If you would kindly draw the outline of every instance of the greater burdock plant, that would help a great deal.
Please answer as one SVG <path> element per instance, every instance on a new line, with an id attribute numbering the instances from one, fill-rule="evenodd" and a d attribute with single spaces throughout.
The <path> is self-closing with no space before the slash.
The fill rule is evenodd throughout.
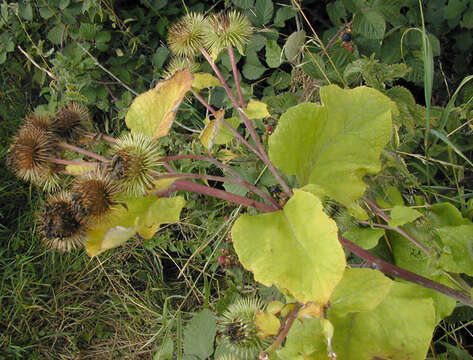
<path id="1" fill-rule="evenodd" d="M 47 245 L 60 250 L 70 250 L 84 243 L 90 257 L 120 245 L 135 235 L 149 240 L 163 223 L 177 222 L 184 203 L 183 197 L 172 195 L 178 191 L 199 193 L 251 208 L 256 215 L 243 214 L 234 222 L 231 232 L 233 244 L 242 266 L 253 273 L 255 280 L 278 289 L 285 301 L 262 310 L 257 300 L 244 300 L 229 307 L 219 322 L 220 336 L 238 358 L 276 359 L 317 358 L 362 359 L 386 358 L 401 359 L 424 359 L 436 324 L 453 310 L 457 301 L 472 307 L 471 289 L 461 275 L 473 276 L 471 249 L 473 234 L 473 224 L 449 203 L 426 204 L 414 209 L 406 206 L 401 195 L 388 197 L 378 194 L 363 180 L 382 171 L 381 152 L 389 145 L 392 133 L 392 114 L 398 114 L 396 104 L 377 90 L 366 87 L 344 90 L 332 84 L 320 89 L 321 104 L 302 103 L 284 112 L 265 146 L 255 127 L 255 120 L 270 116 L 265 103 L 243 97 L 233 50 L 243 53 L 252 30 L 247 19 L 236 11 L 207 16 L 194 13 L 188 15 L 170 28 L 168 39 L 171 52 L 197 63 L 201 55 L 216 74 L 192 73 L 181 59 L 171 77 L 134 99 L 125 119 L 129 131 L 116 139 L 88 132 L 80 117 L 65 116 L 78 107 L 70 105 L 60 109 L 52 122 L 30 119 L 20 130 L 9 151 L 9 163 L 19 177 L 50 190 L 56 187 L 46 183 L 60 184 L 62 191 L 49 197 L 40 215 L 40 228 Z M 282 197 L 246 181 L 230 166 L 211 156 L 192 154 L 163 154 L 159 140 L 168 135 L 179 105 L 189 91 L 211 114 L 199 138 L 211 155 L 213 147 L 237 140 L 260 160 L 270 173 L 272 185 L 280 187 Z M 176 172 L 171 163 L 182 159 L 208 162 L 221 168 L 228 176 Z M 231 109 L 214 109 L 200 93 L 213 86 L 221 86 L 230 100 Z M 216 62 L 222 49 L 228 50 L 235 87 L 230 87 Z M 246 197 L 191 180 L 232 183 L 247 189 Z M 103 156 L 82 147 L 81 136 L 110 144 Z M 69 190 L 61 173 L 80 173 Z M 61 158 L 63 149 L 83 155 L 80 161 Z M 385 250 L 394 260 L 389 262 L 379 257 Z M 338 211 L 328 211 L 326 204 Z M 241 123 L 247 132 L 239 131 Z"/>

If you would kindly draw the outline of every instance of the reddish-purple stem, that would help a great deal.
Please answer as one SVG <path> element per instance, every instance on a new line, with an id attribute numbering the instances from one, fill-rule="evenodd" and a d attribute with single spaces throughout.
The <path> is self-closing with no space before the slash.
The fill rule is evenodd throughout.
<path id="1" fill-rule="evenodd" d="M 82 154 L 100 161 L 105 162 L 110 161 L 107 158 L 90 151 L 81 148 L 64 142 L 58 142 L 57 145 L 63 148 Z"/>
<path id="2" fill-rule="evenodd" d="M 273 206 L 253 200 L 234 194 L 224 191 L 189 181 L 183 180 L 176 180 L 171 186 L 169 190 L 170 192 L 182 190 L 201 194 L 217 198 L 231 202 L 240 205 L 252 207 L 260 211 L 265 212 L 272 212 L 276 210 Z"/>
<path id="3" fill-rule="evenodd" d="M 205 99 L 199 95 L 196 91 L 192 90 L 191 91 L 192 93 L 199 102 L 206 107 L 208 111 L 214 115 L 215 118 L 217 115 L 216 111 L 211 105 L 207 103 Z"/>
<path id="4" fill-rule="evenodd" d="M 209 175 L 203 174 L 181 173 L 173 173 L 165 174 L 158 174 L 154 177 L 158 179 L 163 178 L 186 178 L 201 179 L 238 184 L 245 187 L 252 192 L 259 195 L 269 202 L 274 205 L 276 211 L 283 208 L 273 199 L 265 193 L 256 187 L 245 181 L 241 179 L 237 178 L 231 178 Z"/>
<path id="5" fill-rule="evenodd" d="M 258 151 L 261 155 L 261 158 L 281 185 L 285 193 L 290 197 L 293 195 L 292 191 L 281 176 L 272 163 L 269 159 L 252 123 L 246 115 L 243 110 L 239 105 L 236 99 L 220 71 L 211 57 L 205 49 L 201 48 L 200 50 L 205 59 L 206 59 L 214 71 L 225 90 L 230 99 L 237 110 L 244 123 L 257 147 Z"/>
<path id="6" fill-rule="evenodd" d="M 419 285 L 425 288 L 430 289 L 448 296 L 457 300 L 469 306 L 473 307 L 473 302 L 470 296 L 437 282 L 391 264 L 384 261 L 339 235 L 339 240 L 345 249 L 350 251 L 361 258 L 373 268 L 378 270 L 388 275 L 400 278 Z"/>
<path id="7" fill-rule="evenodd" d="M 112 143 L 116 143 L 118 140 L 112 137 L 107 136 L 99 133 L 88 132 L 84 133 L 88 136 L 96 138 L 105 140 Z"/>
<path id="8" fill-rule="evenodd" d="M 282 207 L 272 197 L 252 184 L 244 180 L 241 176 L 228 166 L 211 157 L 208 157 L 203 155 L 187 154 L 182 155 L 168 156 L 169 157 L 162 158 L 158 161 L 164 161 L 164 162 L 183 159 L 190 159 L 201 160 L 210 162 L 224 170 L 237 179 L 248 188 L 255 193 L 274 205 L 276 209 L 280 209 Z"/>
<path id="9" fill-rule="evenodd" d="M 284 326 L 282 330 L 278 335 L 274 342 L 264 351 L 260 354 L 259 359 L 265 358 L 265 354 L 266 355 L 272 352 L 278 348 L 282 343 L 286 337 L 294 322 L 297 317 L 297 314 L 299 310 L 302 306 L 301 304 L 296 304 L 295 306 L 286 317 Z"/>
<path id="10" fill-rule="evenodd" d="M 228 53 L 230 61 L 232 67 L 233 75 L 235 80 L 235 84 L 238 96 L 239 96 L 240 104 L 241 108 L 246 108 L 246 104 L 244 100 L 243 96 L 239 79 L 237 66 L 233 49 L 230 45 L 227 49 L 228 49 Z"/>

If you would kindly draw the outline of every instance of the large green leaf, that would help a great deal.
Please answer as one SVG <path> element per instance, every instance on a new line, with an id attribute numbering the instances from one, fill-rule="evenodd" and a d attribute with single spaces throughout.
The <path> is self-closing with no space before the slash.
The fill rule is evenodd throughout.
<path id="1" fill-rule="evenodd" d="M 427 352 L 436 323 L 434 307 L 431 299 L 417 296 L 417 286 L 393 282 L 390 292 L 376 308 L 370 311 L 350 314 L 343 317 L 337 316 L 334 312 L 329 315 L 329 319 L 335 327 L 335 332 L 333 345 L 337 358 L 347 360 L 366 360 L 376 358 L 398 360 L 424 360 Z"/>
<path id="2" fill-rule="evenodd" d="M 186 93 L 191 89 L 193 78 L 189 70 L 185 69 L 178 72 L 170 79 L 159 82 L 156 87 L 140 95 L 134 99 L 126 115 L 125 121 L 129 129 L 133 132 L 140 132 L 156 139 L 167 135 L 171 126 L 178 108 Z"/>
<path id="3" fill-rule="evenodd" d="M 123 206 L 118 206 L 102 221 L 89 229 L 86 235 L 86 239 L 85 247 L 89 256 L 95 256 L 104 251 L 121 245 L 138 232 L 144 239 L 150 239 L 156 232 L 161 224 L 166 223 L 173 223 L 179 221 L 180 213 L 185 203 L 184 199 L 180 196 L 169 198 L 159 198 L 154 195 L 144 197 L 123 200 Z"/>
<path id="4" fill-rule="evenodd" d="M 236 221 L 232 229 L 232 238 L 235 249 L 243 266 L 254 273 L 255 279 L 267 286 L 276 285 L 280 290 L 288 292 L 299 301 L 304 303 L 310 301 L 320 304 L 326 304 L 333 290 L 342 277 L 346 263 L 344 252 L 338 240 L 336 223 L 323 212 L 321 202 L 315 195 L 296 189 L 294 196 L 288 201 L 283 210 L 267 214 L 253 216 L 243 215 Z"/>
<path id="5" fill-rule="evenodd" d="M 384 299 L 390 290 L 392 285 L 392 281 L 379 271 L 369 269 L 347 268 L 342 279 L 335 289 L 330 300 L 330 313 L 334 312 L 339 316 L 344 316 L 349 313 L 372 310 Z"/>
<path id="6" fill-rule="evenodd" d="M 394 103 L 386 96 L 374 89 L 363 87 L 347 90 L 331 85 L 321 89 L 320 94 L 323 105 L 304 103 L 291 108 L 281 116 L 278 126 L 269 140 L 269 155 L 274 164 L 288 174 L 298 175 L 300 185 L 314 184 L 326 194 L 347 205 L 362 196 L 367 186 L 362 180 L 364 175 L 378 172 L 380 168 L 379 154 L 390 138 L 391 130 L 391 113 L 395 108 Z"/>

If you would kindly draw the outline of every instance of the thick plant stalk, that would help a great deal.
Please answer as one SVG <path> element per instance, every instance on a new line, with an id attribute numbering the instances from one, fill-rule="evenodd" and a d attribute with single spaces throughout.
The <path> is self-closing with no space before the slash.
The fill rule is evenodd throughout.
<path id="1" fill-rule="evenodd" d="M 207 50 L 201 48 L 201 53 L 209 63 L 212 68 L 217 76 L 243 121 L 256 145 L 259 152 L 264 163 L 267 165 L 271 172 L 279 182 L 287 196 L 291 197 L 293 195 L 292 191 L 281 176 L 270 160 L 261 142 L 251 121 L 246 115 L 243 110 L 239 105 L 236 99 L 220 71 L 211 57 L 206 51 Z"/>
<path id="2" fill-rule="evenodd" d="M 252 207 L 263 212 L 272 212 L 276 210 L 273 206 L 253 200 L 234 194 L 207 186 L 184 180 L 176 180 L 170 187 L 169 191 L 165 191 L 168 193 L 181 190 L 205 195 L 217 198 L 231 202 L 240 205 Z"/>
<path id="3" fill-rule="evenodd" d="M 470 296 L 459 291 L 414 273 L 391 264 L 384 261 L 341 236 L 339 236 L 339 240 L 344 248 L 350 251 L 364 260 L 374 269 L 378 270 L 384 273 L 416 284 L 428 289 L 430 289 L 448 296 L 457 300 L 468 306 L 473 307 L 473 301 Z"/>
<path id="4" fill-rule="evenodd" d="M 237 173 L 228 166 L 211 157 L 201 155 L 187 154 L 182 155 L 168 156 L 159 160 L 164 162 L 183 159 L 190 159 L 201 160 L 210 162 L 224 170 L 228 172 L 232 176 L 236 179 L 238 179 L 239 183 L 246 187 L 256 194 L 260 196 L 275 206 L 276 209 L 282 209 L 278 202 L 269 195 L 263 191 L 252 184 L 246 181 Z"/>
<path id="5" fill-rule="evenodd" d="M 114 138 L 100 133 L 86 132 L 85 131 L 85 135 L 92 138 L 102 139 L 111 143 L 116 143 L 117 141 L 118 140 Z"/>
<path id="6" fill-rule="evenodd" d="M 233 49 L 230 45 L 227 49 L 228 49 L 228 53 L 230 61 L 232 67 L 233 75 L 235 80 L 235 84 L 240 103 L 241 108 L 246 108 L 246 104 L 244 100 L 238 75 L 238 71 L 235 59 L 235 57 Z"/>
<path id="7" fill-rule="evenodd" d="M 278 210 L 282 208 L 277 202 L 265 193 L 256 187 L 245 181 L 241 179 L 237 178 L 231 178 L 209 175 L 204 174 L 182 173 L 177 173 L 173 172 L 168 174 L 158 174 L 154 177 L 157 179 L 170 178 L 185 178 L 202 179 L 214 181 L 225 182 L 236 184 L 246 187 L 250 191 L 262 197 L 266 200 L 270 202 Z"/>

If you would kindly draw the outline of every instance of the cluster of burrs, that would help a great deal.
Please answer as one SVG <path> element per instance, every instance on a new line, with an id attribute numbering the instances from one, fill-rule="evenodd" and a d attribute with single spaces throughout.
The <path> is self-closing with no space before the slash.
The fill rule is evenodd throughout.
<path id="1" fill-rule="evenodd" d="M 44 244 L 60 251 L 69 251 L 83 245 L 87 229 L 101 221 L 105 221 L 112 211 L 125 204 L 120 200 L 125 197 L 139 197 L 147 194 L 154 184 L 154 177 L 159 169 L 159 153 L 156 145 L 150 138 L 141 134 L 127 133 L 117 139 L 109 138 L 110 146 L 106 157 L 94 153 L 84 148 L 95 144 L 100 137 L 90 131 L 92 124 L 87 108 L 77 103 L 69 103 L 59 109 L 54 116 L 39 116 L 32 114 L 26 117 L 25 121 L 18 131 L 8 151 L 6 162 L 9 168 L 21 179 L 40 187 L 48 195 L 37 216 L 38 224 Z M 72 159 L 77 153 L 101 159 L 100 163 Z M 82 171 L 71 180 L 69 169 L 77 164 Z"/>
<path id="2" fill-rule="evenodd" d="M 230 48 L 236 48 L 242 55 L 245 46 L 248 42 L 252 34 L 253 30 L 249 21 L 246 16 L 235 10 L 232 10 L 206 16 L 199 13 L 190 13 L 180 19 L 178 22 L 171 26 L 168 32 L 168 42 L 169 48 L 175 57 L 171 60 L 166 72 L 166 77 L 170 77 L 176 72 L 184 68 L 189 68 L 192 72 L 197 66 L 193 60 L 198 54 L 209 53 L 212 58 L 216 59 L 222 50 Z"/>

